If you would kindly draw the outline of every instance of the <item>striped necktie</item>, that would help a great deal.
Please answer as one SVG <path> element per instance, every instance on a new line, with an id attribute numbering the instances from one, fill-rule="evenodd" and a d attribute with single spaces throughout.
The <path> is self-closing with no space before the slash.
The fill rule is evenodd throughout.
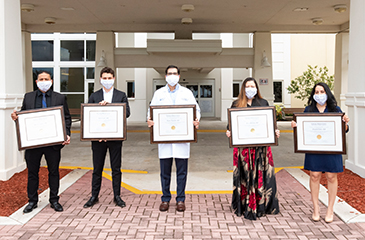
<path id="1" fill-rule="evenodd" d="M 43 96 L 42 101 L 42 108 L 47 108 L 46 98 L 45 93 L 42 93 Z"/>

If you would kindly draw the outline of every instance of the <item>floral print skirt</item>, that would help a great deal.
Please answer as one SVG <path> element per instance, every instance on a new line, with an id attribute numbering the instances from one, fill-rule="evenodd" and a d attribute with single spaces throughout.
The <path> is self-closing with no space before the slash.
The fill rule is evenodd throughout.
<path id="1" fill-rule="evenodd" d="M 269 147 L 243 148 L 234 148 L 233 157 L 233 185 L 232 208 L 237 216 L 242 216 L 242 213 L 246 219 L 254 220 L 266 214 L 279 214 L 279 209 L 278 196 L 276 184 L 275 173 L 272 154 L 270 145 Z"/>

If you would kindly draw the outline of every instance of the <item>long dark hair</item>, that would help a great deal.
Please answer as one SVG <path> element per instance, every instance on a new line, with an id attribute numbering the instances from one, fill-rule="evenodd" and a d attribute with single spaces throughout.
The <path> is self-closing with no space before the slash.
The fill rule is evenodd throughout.
<path id="1" fill-rule="evenodd" d="M 327 84 L 322 82 L 316 83 L 312 90 L 309 98 L 307 104 L 309 106 L 309 110 L 312 112 L 313 111 L 316 109 L 316 102 L 313 97 L 315 93 L 315 88 L 318 86 L 322 86 L 324 89 L 327 95 L 327 108 L 329 112 L 337 112 L 336 105 L 337 107 L 337 102 L 335 98 Z"/>
<path id="2" fill-rule="evenodd" d="M 235 107 L 247 107 L 247 103 L 248 99 L 245 93 L 246 83 L 249 81 L 254 81 L 255 85 L 255 86 L 257 89 L 257 94 L 253 97 L 255 98 L 262 99 L 259 88 L 257 82 L 254 78 L 250 77 L 248 77 L 243 81 L 240 92 L 236 101 Z"/>

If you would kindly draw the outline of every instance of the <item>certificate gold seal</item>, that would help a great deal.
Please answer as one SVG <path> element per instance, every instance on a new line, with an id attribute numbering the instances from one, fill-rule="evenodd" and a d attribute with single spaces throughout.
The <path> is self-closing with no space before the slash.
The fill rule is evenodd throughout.
<path id="1" fill-rule="evenodd" d="M 317 135 L 317 139 L 321 140 L 320 139 L 323 137 L 321 135 Z"/>
<path id="2" fill-rule="evenodd" d="M 171 129 L 174 130 L 177 128 L 174 126 L 172 126 Z"/>
<path id="3" fill-rule="evenodd" d="M 255 129 L 253 127 L 250 131 L 253 133 L 254 131 L 255 133 Z"/>
<path id="4" fill-rule="evenodd" d="M 101 127 L 105 127 L 106 125 L 107 124 L 103 123 L 102 122 Z"/>

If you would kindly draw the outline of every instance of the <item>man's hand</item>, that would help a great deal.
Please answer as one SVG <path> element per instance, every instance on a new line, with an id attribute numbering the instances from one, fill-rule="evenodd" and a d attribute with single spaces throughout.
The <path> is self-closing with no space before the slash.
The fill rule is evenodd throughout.
<path id="1" fill-rule="evenodd" d="M 70 137 L 71 136 L 67 135 L 66 141 L 63 142 L 62 145 L 66 145 L 70 144 Z"/>
<path id="2" fill-rule="evenodd" d="M 149 128 L 151 128 L 154 124 L 154 122 L 149 118 L 148 117 L 147 123 Z"/>
<path id="3" fill-rule="evenodd" d="M 101 105 L 107 105 L 108 102 L 104 100 L 98 103 Z"/>
<path id="4" fill-rule="evenodd" d="M 199 123 L 200 123 L 198 119 L 196 118 L 194 122 L 193 120 L 193 123 L 196 129 L 200 128 L 199 127 Z"/>
<path id="5" fill-rule="evenodd" d="M 18 119 L 17 110 L 16 112 L 15 108 L 11 114 L 11 118 L 15 121 Z"/>

